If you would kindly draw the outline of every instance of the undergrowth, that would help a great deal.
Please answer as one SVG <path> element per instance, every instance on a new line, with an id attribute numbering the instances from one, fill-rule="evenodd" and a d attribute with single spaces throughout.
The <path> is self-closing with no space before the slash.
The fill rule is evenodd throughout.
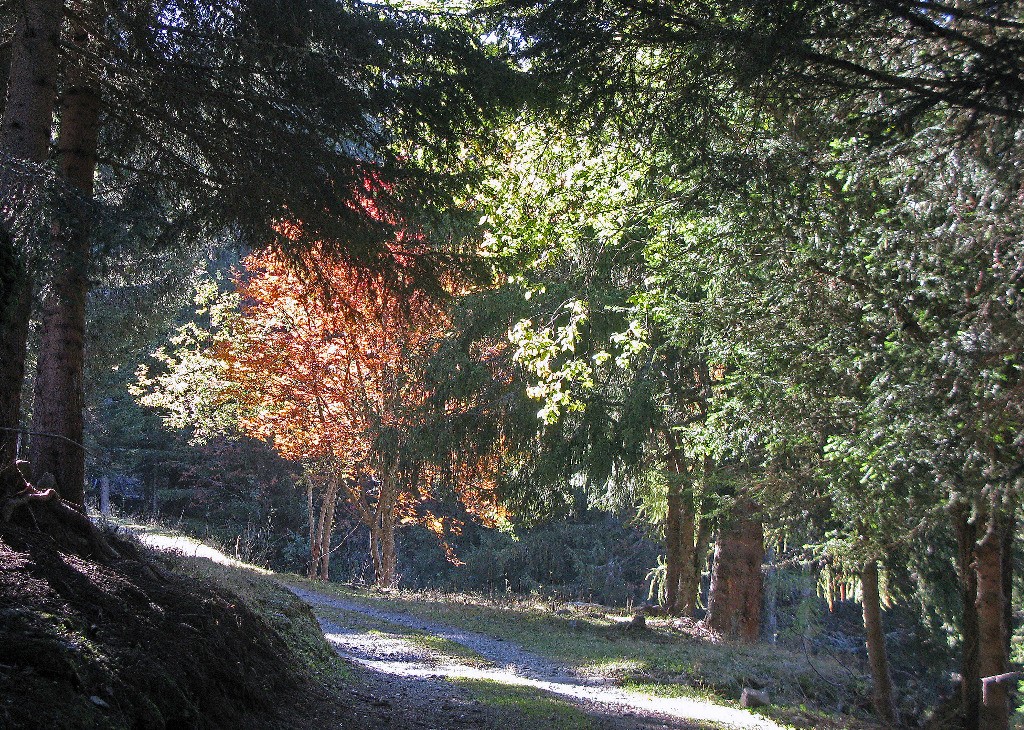
<path id="1" fill-rule="evenodd" d="M 225 566 L 204 558 L 190 558 L 171 554 L 166 559 L 174 561 L 174 572 L 212 582 L 238 597 L 245 606 L 262 618 L 264 622 L 285 640 L 302 669 L 324 681 L 345 680 L 352 676 L 349 667 L 331 648 L 324 638 L 311 608 L 261 571 L 235 566 Z"/>
<path id="2" fill-rule="evenodd" d="M 342 677 L 343 665 L 327 645 L 308 606 L 264 575 L 180 555 L 155 553 L 125 535 L 107 535 L 121 557 L 103 561 L 58 550 L 49 535 L 7 524 L 0 529 L 0 728 L 111 728 L 290 728 L 293 711 L 325 693 L 328 681 Z"/>

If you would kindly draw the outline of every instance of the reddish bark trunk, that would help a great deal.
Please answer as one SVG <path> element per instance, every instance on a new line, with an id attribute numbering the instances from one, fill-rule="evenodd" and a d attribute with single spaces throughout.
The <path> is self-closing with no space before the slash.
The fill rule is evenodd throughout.
<path id="1" fill-rule="evenodd" d="M 876 561 L 872 560 L 865 563 L 861 572 L 863 618 L 866 638 L 866 645 L 872 676 L 872 700 L 877 717 L 887 725 L 894 725 L 895 719 L 892 682 L 888 664 L 886 646 L 881 614 L 878 567 Z"/>
<path id="2" fill-rule="evenodd" d="M 763 589 L 761 566 L 764 554 L 764 541 L 763 526 L 756 514 L 756 508 L 750 501 L 737 503 L 729 521 L 720 529 L 715 551 L 708 610 L 707 625 L 721 635 L 750 642 L 756 641 L 759 636 Z"/>
<path id="3" fill-rule="evenodd" d="M 0 150 L 13 157 L 37 163 L 47 160 L 54 111 L 60 26 L 64 4 L 55 0 L 25 0 L 17 5 L 22 12 L 11 45 L 11 57 L 2 122 L 0 122 Z M 24 376 L 26 343 L 33 287 L 32 278 L 15 240 L 5 231 L 0 236 L 0 430 L 0 494 L 20 488 L 13 466 L 16 455 L 17 430 L 20 426 L 21 394 Z"/>
<path id="4" fill-rule="evenodd" d="M 669 445 L 668 468 L 672 476 L 667 499 L 667 509 L 665 529 L 666 561 L 666 611 L 674 616 L 692 616 L 696 605 L 700 574 L 697 555 L 695 506 L 691 488 L 679 484 L 687 476 L 687 468 L 671 433 L 666 433 L 666 440 Z"/>
<path id="5" fill-rule="evenodd" d="M 73 505 L 84 508 L 85 454 L 83 446 L 85 309 L 88 290 L 89 242 L 89 221 L 84 216 L 56 235 L 56 269 L 44 303 L 41 340 L 37 368 L 33 409 L 32 470 L 37 479 L 44 473 L 54 474 L 59 495 Z M 92 197 L 101 105 L 96 80 L 85 61 L 80 58 L 72 65 L 62 104 L 58 150 L 61 171 L 67 180 L 86 198 Z M 71 46 L 84 54 L 89 44 L 89 34 L 77 24 L 72 29 Z"/>
<path id="6" fill-rule="evenodd" d="M 1005 621 L 1003 567 L 1003 538 L 1001 520 L 998 511 L 992 511 L 985 535 L 976 548 L 974 565 L 977 578 L 977 597 L 978 635 L 979 639 L 978 666 L 982 678 L 1008 673 L 1007 628 Z M 1007 683 L 993 683 L 983 692 L 979 716 L 980 727 L 990 730 L 1002 730 L 1009 727 L 1010 706 Z"/>

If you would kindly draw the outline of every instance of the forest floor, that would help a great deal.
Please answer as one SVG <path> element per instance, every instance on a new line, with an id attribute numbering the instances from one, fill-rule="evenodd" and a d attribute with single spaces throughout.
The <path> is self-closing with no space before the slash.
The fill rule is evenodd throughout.
<path id="1" fill-rule="evenodd" d="M 340 679 L 336 701 L 307 701 L 299 726 L 309 723 L 327 727 L 458 728 L 563 728 L 711 730 L 721 728 L 867 728 L 873 726 L 844 714 L 830 714 L 787 703 L 770 708 L 771 717 L 741 709 L 735 701 L 740 685 L 777 686 L 788 665 L 799 664 L 783 650 L 711 644 L 669 632 L 664 625 L 632 630 L 621 617 L 603 615 L 586 606 L 579 612 L 526 609 L 522 606 L 484 606 L 466 600 L 399 593 L 383 594 L 332 583 L 326 584 L 261 571 L 311 606 L 325 636 L 348 668 Z M 239 568 L 252 569 L 213 549 L 185 537 L 140 533 L 147 544 Z M 787 679 L 806 688 L 819 683 L 806 665 Z M 683 663 L 699 676 L 678 675 Z"/>

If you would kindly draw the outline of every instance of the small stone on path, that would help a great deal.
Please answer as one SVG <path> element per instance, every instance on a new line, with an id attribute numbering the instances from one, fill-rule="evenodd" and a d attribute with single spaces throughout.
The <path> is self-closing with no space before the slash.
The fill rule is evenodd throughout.
<path id="1" fill-rule="evenodd" d="M 768 696 L 766 692 L 747 687 L 743 689 L 740 702 L 741 706 L 745 708 L 754 708 L 766 706 L 770 704 Z"/>

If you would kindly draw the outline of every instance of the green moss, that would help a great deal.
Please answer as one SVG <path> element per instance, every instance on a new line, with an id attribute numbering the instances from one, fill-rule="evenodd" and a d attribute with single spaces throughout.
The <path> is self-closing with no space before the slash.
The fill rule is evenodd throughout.
<path id="1" fill-rule="evenodd" d="M 353 676 L 348 664 L 338 656 L 325 639 L 311 608 L 261 570 L 249 570 L 241 567 L 222 565 L 204 558 L 185 558 L 171 555 L 167 560 L 172 561 L 175 572 L 208 580 L 238 596 L 248 608 L 258 615 L 284 639 L 302 665 L 302 669 L 326 682 L 349 681 Z"/>

